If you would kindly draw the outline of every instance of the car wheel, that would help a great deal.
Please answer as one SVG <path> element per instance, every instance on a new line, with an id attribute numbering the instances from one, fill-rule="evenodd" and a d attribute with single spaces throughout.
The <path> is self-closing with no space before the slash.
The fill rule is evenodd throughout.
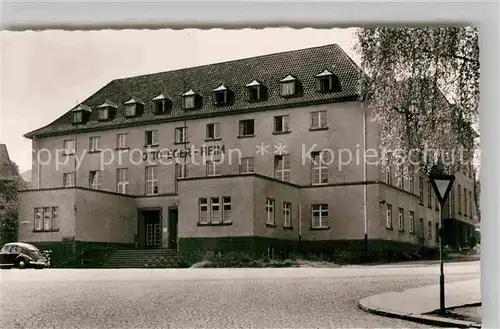
<path id="1" fill-rule="evenodd" d="M 16 263 L 16 268 L 21 269 L 25 269 L 27 264 L 26 265 L 26 261 L 23 259 L 19 259 Z"/>

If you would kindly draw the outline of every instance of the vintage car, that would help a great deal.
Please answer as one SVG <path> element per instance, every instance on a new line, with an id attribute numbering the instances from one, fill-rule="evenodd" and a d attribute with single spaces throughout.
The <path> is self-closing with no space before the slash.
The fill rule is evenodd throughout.
<path id="1" fill-rule="evenodd" d="M 10 268 L 15 267 L 20 269 L 29 268 L 41 269 L 49 267 L 50 263 L 48 259 L 41 253 L 39 249 L 34 246 L 30 244 L 19 242 L 14 242 L 5 244 L 0 251 L 0 268 Z"/>

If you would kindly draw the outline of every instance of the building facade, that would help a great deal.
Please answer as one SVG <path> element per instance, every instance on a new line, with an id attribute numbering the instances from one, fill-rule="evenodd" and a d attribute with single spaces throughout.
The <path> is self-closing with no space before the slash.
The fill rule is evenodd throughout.
<path id="1" fill-rule="evenodd" d="M 114 80 L 83 102 L 47 126 L 25 135 L 33 140 L 32 189 L 21 194 L 20 239 L 47 248 L 58 249 L 61 258 L 80 253 L 91 248 L 113 247 L 177 249 L 181 255 L 198 255 L 206 251 L 226 251 L 237 250 L 282 254 L 292 251 L 329 252 L 345 248 L 363 249 L 367 240 L 369 249 L 416 250 L 437 248 L 438 203 L 426 176 L 418 172 L 399 178 L 400 168 L 384 173 L 372 155 L 369 164 L 364 157 L 367 149 L 379 151 L 379 130 L 371 121 L 368 107 L 358 99 L 360 68 L 336 45 L 325 46 L 124 79 Z M 445 217 L 469 227 L 473 215 L 473 174 L 471 168 L 457 177 L 455 200 Z"/>

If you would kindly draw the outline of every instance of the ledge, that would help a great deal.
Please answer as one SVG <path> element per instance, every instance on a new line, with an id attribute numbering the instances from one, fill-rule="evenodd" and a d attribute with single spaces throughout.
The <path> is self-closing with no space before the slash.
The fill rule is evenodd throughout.
<path id="1" fill-rule="evenodd" d="M 330 128 L 328 127 L 320 127 L 318 128 L 309 128 L 309 131 L 322 131 L 327 130 Z"/>
<path id="2" fill-rule="evenodd" d="M 207 138 L 206 137 L 205 142 L 210 142 L 221 141 L 222 139 L 222 137 L 218 137 L 218 138 L 209 139 Z"/>
<path id="3" fill-rule="evenodd" d="M 314 231 L 328 230 L 331 228 L 328 226 L 324 227 L 310 227 L 309 230 Z"/>
<path id="4" fill-rule="evenodd" d="M 37 230 L 33 229 L 32 232 L 35 233 L 50 233 L 59 232 L 59 229 L 47 230 Z"/>
<path id="5" fill-rule="evenodd" d="M 198 221 L 197 225 L 198 227 L 211 226 L 228 226 L 232 225 L 232 222 L 213 223 L 199 223 Z"/>
<path id="6" fill-rule="evenodd" d="M 278 226 L 276 224 L 266 223 L 265 222 L 265 226 L 268 227 L 276 228 Z"/>
<path id="7" fill-rule="evenodd" d="M 191 142 L 189 141 L 183 141 L 181 142 L 174 142 L 174 145 L 183 145 L 188 144 Z"/>
<path id="8" fill-rule="evenodd" d="M 272 132 L 272 135 L 281 135 L 290 134 L 291 132 L 291 130 L 287 130 L 289 131 L 277 132 Z"/>
<path id="9" fill-rule="evenodd" d="M 240 139 L 247 138 L 251 138 L 255 137 L 255 134 L 251 134 L 253 135 L 238 135 L 237 138 Z"/>
<path id="10" fill-rule="evenodd" d="M 87 153 L 91 154 L 100 153 L 103 151 L 101 150 L 88 150 L 90 151 Z"/>
<path id="11" fill-rule="evenodd" d="M 283 226 L 283 229 L 286 230 L 293 230 L 293 226 Z"/>

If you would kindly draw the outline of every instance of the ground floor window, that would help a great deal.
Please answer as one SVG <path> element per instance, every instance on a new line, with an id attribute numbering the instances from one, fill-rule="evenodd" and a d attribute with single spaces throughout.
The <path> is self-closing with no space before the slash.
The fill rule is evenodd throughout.
<path id="1" fill-rule="evenodd" d="M 275 225 L 275 200 L 270 198 L 267 198 L 266 201 L 266 224 L 273 225 Z"/>
<path id="2" fill-rule="evenodd" d="M 414 214 L 413 210 L 412 212 L 411 210 L 409 213 L 409 229 L 410 233 L 414 233 L 415 231 Z"/>
<path id="3" fill-rule="evenodd" d="M 208 197 L 203 197 L 199 199 L 199 224 L 203 224 L 207 225 L 212 224 L 231 223 L 231 197 L 227 196 L 221 197 L 214 197 L 206 198 Z"/>
<path id="4" fill-rule="evenodd" d="M 283 202 L 283 226 L 286 227 L 291 227 L 291 203 L 287 202 Z"/>
<path id="5" fill-rule="evenodd" d="M 328 205 L 326 204 L 315 204 L 317 205 L 312 205 L 312 228 L 327 228 L 328 226 Z"/>
<path id="6" fill-rule="evenodd" d="M 58 229 L 58 207 L 42 207 L 34 209 L 34 231 L 41 231 L 39 232 L 48 231 L 53 231 Z"/>
<path id="7" fill-rule="evenodd" d="M 392 206 L 391 204 L 387 204 L 386 221 L 386 226 L 388 229 L 392 229 L 393 228 L 392 211 Z"/>

